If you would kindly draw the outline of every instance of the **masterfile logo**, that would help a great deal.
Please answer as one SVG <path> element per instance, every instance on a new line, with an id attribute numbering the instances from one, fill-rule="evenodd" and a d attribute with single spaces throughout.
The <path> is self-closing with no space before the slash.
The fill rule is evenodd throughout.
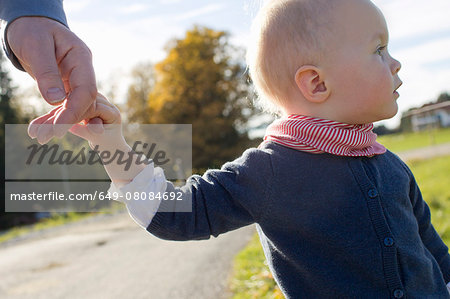
<path id="1" fill-rule="evenodd" d="M 162 166 L 167 164 L 171 160 L 166 157 L 166 152 L 162 150 L 158 150 L 154 155 L 153 152 L 157 145 L 156 143 L 151 144 L 135 141 L 132 147 L 132 152 L 139 154 L 135 162 L 132 158 L 131 152 L 126 152 L 119 150 L 111 152 L 107 150 L 100 151 L 98 144 L 91 150 L 86 147 L 81 147 L 78 151 L 70 150 L 61 150 L 59 143 L 50 146 L 46 144 L 40 145 L 34 144 L 27 147 L 30 151 L 25 163 L 28 165 L 34 164 L 41 165 L 48 154 L 46 161 L 51 165 L 75 165 L 96 165 L 94 164 L 106 165 L 111 164 L 124 165 L 124 170 L 127 171 L 133 162 L 138 165 L 143 164 L 147 165 L 154 161 L 155 166 Z M 145 156 L 143 152 L 138 152 L 137 149 L 141 143 L 144 149 L 150 147 Z"/>
<path id="2" fill-rule="evenodd" d="M 69 212 L 74 211 L 78 212 L 97 211 L 112 203 L 111 197 L 107 192 L 111 184 L 109 177 L 104 168 L 105 165 L 114 164 L 124 168 L 126 174 L 134 163 L 148 165 L 152 163 L 154 167 L 161 167 L 164 171 L 165 178 L 175 183 L 184 181 L 191 175 L 192 163 L 192 125 L 144 125 L 138 124 L 122 125 L 124 136 L 132 151 L 133 157 L 127 152 L 119 150 L 106 150 L 93 145 L 75 135 L 68 133 L 61 139 L 54 138 L 47 144 L 41 145 L 27 135 L 27 124 L 13 125 L 8 123 L 5 127 L 5 204 L 7 212 Z M 178 211 L 190 211 L 192 205 L 178 201 L 174 208 Z M 143 194 L 126 194 L 130 198 L 141 198 Z M 145 194 L 147 198 L 152 197 L 159 198 L 159 194 Z M 169 197 L 179 200 L 179 195 L 174 192 L 175 196 Z M 120 194 L 114 194 L 113 199 L 117 200 Z"/>

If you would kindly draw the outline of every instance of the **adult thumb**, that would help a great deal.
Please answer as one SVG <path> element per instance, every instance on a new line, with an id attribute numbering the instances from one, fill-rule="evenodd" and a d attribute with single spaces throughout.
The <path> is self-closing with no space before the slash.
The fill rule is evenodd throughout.
<path id="1" fill-rule="evenodd" d="M 30 51 L 29 60 L 27 63 L 31 71 L 33 76 L 37 82 L 40 93 L 49 104 L 54 105 L 61 103 L 67 97 L 56 60 L 55 54 L 54 43 L 49 41 L 46 43 L 42 43 L 38 49 L 28 50 Z"/>
<path id="2" fill-rule="evenodd" d="M 54 66 L 47 65 L 45 69 L 36 73 L 35 77 L 41 94 L 48 103 L 52 105 L 56 105 L 62 102 L 67 96 L 64 90 L 64 86 L 62 81 L 57 67 L 55 62 Z"/>

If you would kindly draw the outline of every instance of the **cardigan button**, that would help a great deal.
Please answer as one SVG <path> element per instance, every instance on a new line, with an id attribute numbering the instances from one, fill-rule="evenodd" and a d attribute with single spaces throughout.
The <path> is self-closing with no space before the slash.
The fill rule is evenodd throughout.
<path id="1" fill-rule="evenodd" d="M 386 237 L 384 240 L 384 245 L 387 247 L 391 247 L 394 243 L 394 242 L 393 238 L 390 237 Z"/>
<path id="2" fill-rule="evenodd" d="M 373 199 L 374 198 L 378 196 L 378 193 L 376 189 L 373 188 L 368 191 L 368 196 Z"/>
<path id="3" fill-rule="evenodd" d="M 397 298 L 403 298 L 404 296 L 404 292 L 400 289 L 396 289 L 394 292 L 394 297 Z"/>

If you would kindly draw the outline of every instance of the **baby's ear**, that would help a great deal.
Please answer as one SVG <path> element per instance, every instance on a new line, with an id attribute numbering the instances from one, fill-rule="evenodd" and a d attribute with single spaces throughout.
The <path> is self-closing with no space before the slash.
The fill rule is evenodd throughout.
<path id="1" fill-rule="evenodd" d="M 310 65 L 304 65 L 298 69 L 295 75 L 295 80 L 297 87 L 304 97 L 307 100 L 314 103 L 319 103 L 323 102 L 327 100 L 330 94 L 330 89 L 327 85 L 324 79 L 323 72 L 318 67 Z"/>

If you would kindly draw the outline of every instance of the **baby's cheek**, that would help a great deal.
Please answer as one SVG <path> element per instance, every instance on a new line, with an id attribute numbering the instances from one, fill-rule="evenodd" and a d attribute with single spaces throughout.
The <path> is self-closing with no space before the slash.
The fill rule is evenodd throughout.
<path id="1" fill-rule="evenodd" d="M 372 70 L 370 86 L 369 88 L 371 93 L 374 95 L 381 95 L 385 97 L 388 94 L 393 92 L 392 88 L 393 84 L 393 80 L 392 77 L 389 72 L 384 68 L 376 68 Z"/>

